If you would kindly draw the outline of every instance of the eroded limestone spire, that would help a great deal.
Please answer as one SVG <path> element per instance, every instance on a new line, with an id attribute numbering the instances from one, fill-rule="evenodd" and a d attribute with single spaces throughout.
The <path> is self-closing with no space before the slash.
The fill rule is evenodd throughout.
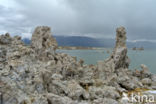
<path id="1" fill-rule="evenodd" d="M 55 38 L 52 37 L 52 35 L 50 27 L 46 26 L 38 26 L 35 30 L 32 36 L 32 43 L 31 43 L 34 48 L 38 50 L 42 49 L 46 50 L 44 49 L 51 49 L 55 50 L 57 47 L 57 43 L 55 39 Z"/>
<path id="2" fill-rule="evenodd" d="M 127 39 L 126 35 L 126 31 L 124 27 L 120 27 L 116 29 L 116 44 L 115 48 L 124 47 L 126 47 L 126 39 Z"/>
<path id="3" fill-rule="evenodd" d="M 112 57 L 114 61 L 115 67 L 115 69 L 124 68 L 128 68 L 129 66 L 129 59 L 127 55 L 126 38 L 127 39 L 126 35 L 126 31 L 124 27 L 118 27 L 116 30 L 116 45 L 113 52 Z"/>
<path id="4" fill-rule="evenodd" d="M 100 77 L 106 76 L 104 77 L 106 77 L 110 76 L 112 73 L 120 71 L 120 69 L 127 69 L 129 66 L 130 61 L 127 55 L 126 39 L 126 32 L 124 27 L 120 27 L 116 29 L 116 44 L 114 49 L 113 50 L 112 54 L 107 60 L 103 61 L 99 61 L 98 64 L 98 68 L 100 71 L 100 75 L 99 73 Z"/>

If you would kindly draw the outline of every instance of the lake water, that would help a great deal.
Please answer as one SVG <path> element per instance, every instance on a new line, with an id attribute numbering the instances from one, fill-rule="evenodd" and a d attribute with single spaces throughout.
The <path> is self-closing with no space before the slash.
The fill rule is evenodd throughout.
<path id="1" fill-rule="evenodd" d="M 156 73 L 156 50 L 152 49 L 140 51 L 136 51 L 129 49 L 128 51 L 128 55 L 131 61 L 129 69 L 141 69 L 140 66 L 141 64 L 145 64 L 150 70 L 152 73 Z M 100 50 L 56 50 L 59 52 L 66 53 L 72 56 L 76 56 L 78 60 L 81 59 L 83 59 L 85 62 L 85 64 L 96 64 L 98 60 L 104 60 L 109 57 L 111 53 L 113 51 L 110 49 L 104 49 Z M 110 53 L 107 53 L 107 50 L 111 51 L 110 52 Z"/>

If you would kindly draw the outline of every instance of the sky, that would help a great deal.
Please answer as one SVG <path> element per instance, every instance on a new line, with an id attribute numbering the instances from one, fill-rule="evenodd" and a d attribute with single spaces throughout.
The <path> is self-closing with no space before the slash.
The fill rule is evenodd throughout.
<path id="1" fill-rule="evenodd" d="M 16 35 L 20 35 L 24 38 L 31 38 L 32 33 L 36 26 L 50 26 L 52 31 L 53 35 L 74 36 L 86 36 L 98 38 L 115 38 L 115 31 L 117 27 L 122 26 L 126 28 L 128 40 L 133 42 L 140 41 L 145 41 L 156 42 L 156 4 L 156 0 L 0 0 L 0 34 L 5 34 L 3 33 L 9 32 L 12 36 Z"/>

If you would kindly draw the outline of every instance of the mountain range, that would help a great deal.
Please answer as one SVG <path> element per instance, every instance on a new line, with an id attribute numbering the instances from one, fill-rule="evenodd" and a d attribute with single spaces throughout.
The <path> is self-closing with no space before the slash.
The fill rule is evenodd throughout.
<path id="1" fill-rule="evenodd" d="M 90 47 L 101 47 L 110 48 L 114 47 L 115 41 L 115 39 L 103 39 L 105 38 L 101 39 L 88 37 L 80 36 L 53 36 L 55 37 L 57 41 L 59 46 L 75 46 Z M 152 42 L 144 41 L 141 41 L 137 42 L 127 42 L 127 47 L 130 48 L 136 47 L 141 48 L 139 47 L 150 48 L 156 48 L 156 43 Z M 26 38 L 23 39 L 24 43 L 29 44 L 30 44 L 30 39 Z"/>

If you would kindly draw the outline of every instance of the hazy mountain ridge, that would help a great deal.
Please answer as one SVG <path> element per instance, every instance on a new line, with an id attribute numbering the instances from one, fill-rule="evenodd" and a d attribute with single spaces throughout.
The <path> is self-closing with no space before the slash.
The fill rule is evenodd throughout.
<path id="1" fill-rule="evenodd" d="M 112 47 L 110 48 L 114 47 L 115 41 L 114 39 L 101 39 L 88 37 L 80 36 L 53 36 L 55 37 L 57 41 L 59 46 L 75 46 L 90 47 L 104 47 L 108 48 Z M 129 48 L 137 47 L 152 48 L 156 48 L 156 43 L 145 41 L 147 42 L 127 42 L 128 49 Z M 23 39 L 24 43 L 29 44 L 30 44 L 30 39 L 26 38 Z"/>

